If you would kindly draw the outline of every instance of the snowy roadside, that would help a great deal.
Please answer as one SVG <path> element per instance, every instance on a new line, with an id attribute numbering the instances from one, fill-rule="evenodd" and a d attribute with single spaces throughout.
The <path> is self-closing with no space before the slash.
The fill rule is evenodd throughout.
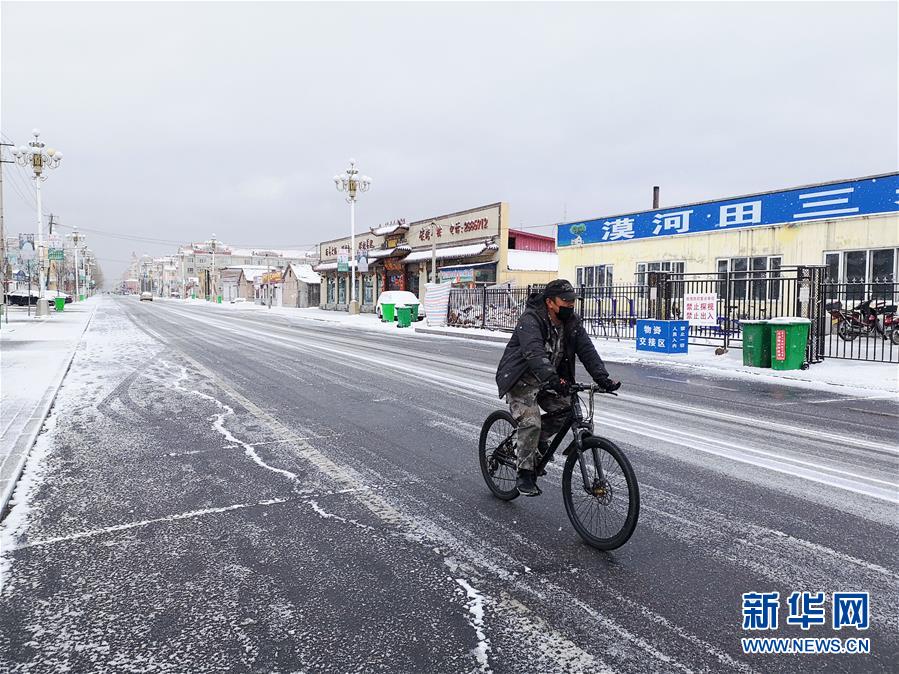
<path id="1" fill-rule="evenodd" d="M 637 352 L 633 341 L 627 340 L 617 341 L 594 337 L 594 343 L 605 361 L 619 364 L 638 363 L 675 368 L 687 373 L 702 374 L 737 380 L 758 381 L 795 387 L 827 391 L 841 395 L 871 396 L 884 399 L 895 398 L 899 401 L 899 365 L 889 363 L 828 359 L 805 370 L 780 371 L 742 366 L 742 349 L 733 349 L 721 356 L 716 355 L 713 347 L 691 345 L 687 354 L 666 355 Z M 267 312 L 285 317 L 289 321 L 304 320 L 332 323 L 351 329 L 375 330 L 405 335 L 409 333 L 393 324 L 383 323 L 370 313 L 351 317 L 344 312 L 309 308 L 268 307 L 249 303 L 227 304 L 218 305 L 200 300 L 186 300 L 187 304 L 208 306 L 215 309 L 248 312 Z M 503 348 L 509 338 L 508 333 L 471 328 L 429 327 L 426 320 L 412 325 L 416 334 L 437 338 L 474 339 Z"/>
<path id="2" fill-rule="evenodd" d="M 40 319 L 28 316 L 25 308 L 16 308 L 10 312 L 9 323 L 0 328 L 0 371 L 3 383 L 0 395 L 0 514 L 4 510 L 27 457 L 41 429 L 73 357 L 78 344 L 97 307 L 97 297 L 82 302 L 66 305 L 65 311 Z"/>

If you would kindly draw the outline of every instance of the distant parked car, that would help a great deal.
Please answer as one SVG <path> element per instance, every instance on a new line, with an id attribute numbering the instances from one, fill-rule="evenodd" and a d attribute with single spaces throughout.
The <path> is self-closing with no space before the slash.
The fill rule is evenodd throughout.
<path id="1" fill-rule="evenodd" d="M 393 304 L 396 306 L 403 305 L 410 306 L 414 304 L 418 306 L 418 320 L 424 319 L 424 307 L 416 296 L 412 292 L 406 291 L 384 291 L 379 295 L 376 307 L 377 317 L 382 318 L 382 312 L 381 307 L 383 303 Z M 396 321 L 396 312 L 394 315 Z"/>
<path id="2" fill-rule="evenodd" d="M 246 298 L 241 297 L 237 297 L 237 298 L 230 300 L 230 303 L 243 303 L 247 302 Z"/>
<path id="3" fill-rule="evenodd" d="M 140 301 L 153 301 L 153 297 L 152 293 L 148 291 L 145 291 L 140 294 Z"/>

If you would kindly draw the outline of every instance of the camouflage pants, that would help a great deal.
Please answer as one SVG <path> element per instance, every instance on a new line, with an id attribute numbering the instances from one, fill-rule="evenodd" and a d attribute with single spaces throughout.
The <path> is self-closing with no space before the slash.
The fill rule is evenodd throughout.
<path id="1" fill-rule="evenodd" d="M 506 395 L 512 416 L 518 422 L 516 442 L 519 470 L 535 470 L 538 442 L 547 440 L 558 432 L 565 423 L 570 406 L 570 402 L 567 398 L 550 391 L 541 390 L 537 381 L 532 375 L 524 375 Z M 546 413 L 541 416 L 541 407 Z"/>

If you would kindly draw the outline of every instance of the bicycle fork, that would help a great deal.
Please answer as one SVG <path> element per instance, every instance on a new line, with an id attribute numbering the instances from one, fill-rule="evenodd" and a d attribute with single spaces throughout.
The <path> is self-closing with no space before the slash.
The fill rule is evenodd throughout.
<path id="1" fill-rule="evenodd" d="M 585 491 L 589 493 L 594 493 L 595 481 L 598 480 L 601 484 L 605 483 L 604 472 L 599 457 L 599 453 L 594 445 L 590 450 L 593 457 L 596 473 L 595 477 L 590 475 L 584 458 L 583 437 L 589 434 L 589 429 L 579 429 L 574 432 L 574 448 L 577 453 L 577 457 Z"/>

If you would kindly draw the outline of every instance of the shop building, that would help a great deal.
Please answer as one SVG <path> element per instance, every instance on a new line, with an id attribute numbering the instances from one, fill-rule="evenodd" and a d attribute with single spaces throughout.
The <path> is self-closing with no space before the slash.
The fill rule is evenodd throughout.
<path id="1" fill-rule="evenodd" d="M 556 228 L 560 275 L 585 286 L 600 287 L 615 284 L 645 284 L 648 271 L 667 271 L 677 274 L 730 272 L 749 275 L 776 275 L 782 266 L 826 265 L 825 280 L 830 283 L 893 283 L 899 275 L 899 172 L 848 180 L 828 182 L 780 190 L 615 215 L 561 224 Z"/>
<path id="2" fill-rule="evenodd" d="M 320 299 L 321 276 L 312 269 L 312 265 L 306 264 L 289 264 L 283 274 L 283 287 L 282 306 L 300 308 L 320 306 Z"/>
<path id="3" fill-rule="evenodd" d="M 314 268 L 322 277 L 321 308 L 346 310 L 350 291 L 349 273 L 356 273 L 357 291 L 362 311 L 373 312 L 378 295 L 385 290 L 409 290 L 423 300 L 431 270 L 432 258 L 436 258 L 438 279 L 462 287 L 486 286 L 505 283 L 521 286 L 546 282 L 556 277 L 558 262 L 553 238 L 509 229 L 508 204 L 498 203 L 408 223 L 403 218 L 371 229 L 355 236 L 356 250 L 351 257 L 349 236 L 319 244 L 320 263 Z"/>
<path id="4" fill-rule="evenodd" d="M 272 271 L 272 267 L 244 265 L 223 268 L 219 272 L 221 292 L 224 302 L 232 302 L 239 299 L 251 302 L 256 299 L 255 283 L 257 279 L 263 275 Z"/>

